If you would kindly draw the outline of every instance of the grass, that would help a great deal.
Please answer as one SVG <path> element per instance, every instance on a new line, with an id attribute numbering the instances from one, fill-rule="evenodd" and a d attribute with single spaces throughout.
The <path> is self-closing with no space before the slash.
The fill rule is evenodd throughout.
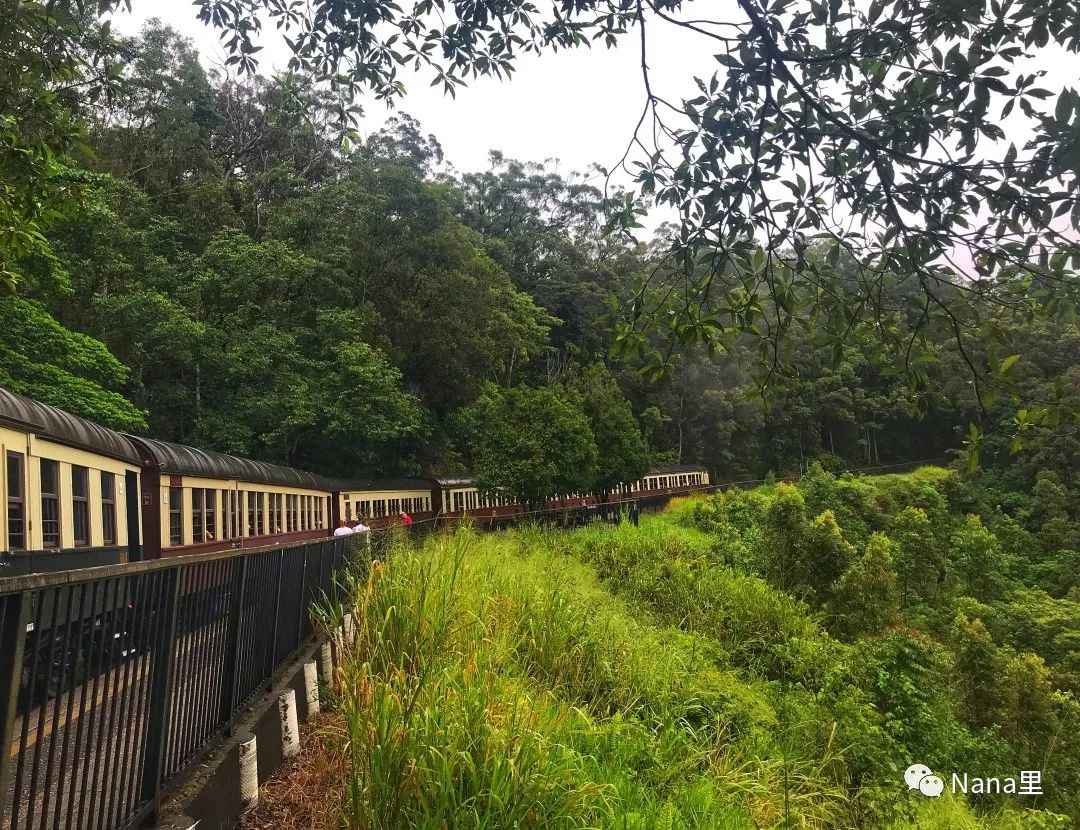
<path id="1" fill-rule="evenodd" d="M 726 668 L 714 642 L 660 622 L 605 589 L 593 568 L 562 549 L 566 537 L 534 530 L 483 538 L 465 530 L 429 542 L 419 551 L 400 546 L 352 587 L 359 633 L 338 678 L 352 774 L 347 799 L 347 825 L 359 828 L 420 827 L 618 827 L 749 828 L 772 825 L 785 811 L 782 779 L 788 777 L 788 809 L 797 804 L 806 826 L 832 826 L 845 794 L 810 765 L 783 765 L 771 738 L 777 718 L 763 683 L 745 681 Z"/>
<path id="2" fill-rule="evenodd" d="M 906 762 L 889 742 L 879 715 L 844 670 L 848 647 L 829 639 L 802 604 L 732 566 L 726 543 L 665 517 L 644 519 L 640 528 L 596 526 L 568 533 L 530 529 L 481 536 L 465 528 L 412 547 L 402 540 L 368 570 L 346 580 L 357 632 L 335 681 L 341 725 L 327 740 L 342 762 L 344 784 L 333 794 L 335 820 L 358 830 L 473 828 L 743 828 L 954 827 L 1020 828 L 1015 815 L 976 817 L 962 801 L 948 804 L 949 825 L 906 792 L 896 770 Z M 326 608 L 327 625 L 345 609 Z M 694 508 L 678 503 L 672 516 Z"/>

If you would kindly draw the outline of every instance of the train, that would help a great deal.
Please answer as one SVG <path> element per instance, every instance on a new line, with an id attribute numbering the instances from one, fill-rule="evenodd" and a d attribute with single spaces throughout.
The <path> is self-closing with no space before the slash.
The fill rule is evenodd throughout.
<path id="1" fill-rule="evenodd" d="M 363 521 L 374 529 L 394 524 L 401 512 L 409 513 L 417 524 L 505 517 L 521 514 L 528 509 L 505 493 L 482 491 L 471 478 L 438 476 L 424 478 L 339 480 L 302 470 L 111 430 L 82 417 L 0 387 L 0 450 L 5 462 L 5 474 L 0 482 L 0 577 L 99 566 L 139 560 L 298 543 L 329 536 L 340 521 Z M 642 479 L 602 493 L 572 493 L 549 500 L 548 509 L 567 510 L 623 499 L 641 500 L 691 492 L 710 486 L 709 472 L 701 465 L 674 465 L 650 470 Z"/>

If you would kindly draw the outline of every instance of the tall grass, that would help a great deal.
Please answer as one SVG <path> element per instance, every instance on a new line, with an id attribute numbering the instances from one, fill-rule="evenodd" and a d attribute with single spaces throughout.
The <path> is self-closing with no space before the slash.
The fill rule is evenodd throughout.
<path id="1" fill-rule="evenodd" d="M 480 536 L 465 528 L 412 547 L 401 540 L 384 560 L 349 576 L 346 607 L 323 609 L 328 628 L 347 609 L 356 619 L 356 642 L 339 644 L 345 653 L 336 684 L 346 728 L 342 746 L 351 767 L 344 810 L 346 825 L 357 830 L 401 828 L 732 828 L 838 828 L 890 825 L 890 813 L 869 808 L 859 786 L 880 762 L 852 736 L 884 740 L 874 712 L 840 674 L 822 673 L 834 646 L 800 605 L 755 578 L 730 570 L 710 536 L 660 520 L 644 521 L 641 527 L 593 527 L 571 533 L 534 529 Z M 885 801 L 904 797 L 901 783 Z"/>

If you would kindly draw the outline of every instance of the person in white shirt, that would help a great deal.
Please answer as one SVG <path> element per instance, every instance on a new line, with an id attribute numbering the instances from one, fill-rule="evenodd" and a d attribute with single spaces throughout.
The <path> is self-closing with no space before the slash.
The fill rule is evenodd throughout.
<path id="1" fill-rule="evenodd" d="M 346 520 L 342 519 L 340 522 L 339 527 L 335 529 L 334 534 L 335 537 L 339 537 L 349 535 L 353 532 L 347 524 Z"/>
<path id="2" fill-rule="evenodd" d="M 353 527 L 351 532 L 355 534 L 366 533 L 371 529 L 361 521 L 359 519 L 354 527 Z"/>

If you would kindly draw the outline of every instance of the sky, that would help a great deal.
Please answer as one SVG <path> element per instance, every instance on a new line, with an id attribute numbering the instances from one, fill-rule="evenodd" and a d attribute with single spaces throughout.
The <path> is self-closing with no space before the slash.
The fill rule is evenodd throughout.
<path id="1" fill-rule="evenodd" d="M 417 117 L 425 133 L 433 133 L 443 148 L 448 163 L 461 173 L 485 170 L 492 148 L 521 161 L 557 160 L 560 173 L 585 172 L 594 164 L 615 168 L 631 138 L 645 100 L 638 37 L 624 36 L 616 48 L 575 49 L 520 57 L 511 80 L 484 77 L 470 80 L 453 98 L 430 86 L 431 76 L 401 70 L 408 94 L 397 102 L 398 111 Z M 698 94 L 693 77 L 710 77 L 715 69 L 715 44 L 673 25 L 652 18 L 648 32 L 649 77 L 655 93 L 674 103 Z M 207 66 L 223 69 L 225 54 L 216 31 L 200 23 L 189 0 L 133 0 L 132 11 L 114 14 L 113 27 L 126 34 L 136 34 L 148 18 L 157 17 L 193 41 Z M 1075 83 L 1074 57 L 1053 46 L 1020 63 L 1025 72 L 1045 69 L 1049 76 L 1040 84 L 1055 92 L 1045 106 L 1050 110 L 1062 85 Z M 287 66 L 290 50 L 270 24 L 260 33 L 260 73 L 268 75 Z M 359 100 L 366 113 L 359 126 L 362 136 L 378 130 L 394 112 L 377 100 Z M 1031 134 L 1018 109 L 1005 127 L 1009 139 L 1021 146 Z M 646 234 L 664 222 L 678 219 L 673 210 L 653 208 L 644 222 Z M 615 185 L 631 186 L 630 176 L 616 173 L 612 180 Z M 1003 155 L 1007 142 L 989 148 L 991 157 Z M 594 174 L 591 183 L 603 187 L 603 177 Z"/>
<path id="2" fill-rule="evenodd" d="M 645 99 L 637 37 L 626 37 L 614 50 L 597 47 L 522 57 L 510 81 L 486 77 L 470 81 L 468 86 L 458 90 L 456 100 L 430 85 L 430 76 L 403 74 L 408 94 L 396 106 L 419 120 L 425 133 L 433 133 L 443 147 L 448 162 L 461 172 L 481 171 L 488 166 L 488 151 L 498 149 L 507 157 L 530 161 L 558 159 L 561 172 L 586 171 L 594 162 L 610 169 L 617 164 L 631 137 Z M 650 74 L 654 89 L 674 102 L 695 95 L 694 75 L 709 77 L 716 66 L 709 45 L 690 33 L 660 21 L 649 30 Z M 114 29 L 134 35 L 149 18 L 158 17 L 195 43 L 207 66 L 224 66 L 224 52 L 216 32 L 197 21 L 194 7 L 181 0 L 134 0 L 132 11 L 114 15 Z M 286 66 L 290 50 L 271 27 L 264 27 L 260 40 L 260 72 L 267 75 Z M 360 127 L 362 134 L 377 131 L 393 112 L 374 99 L 360 101 L 366 112 Z M 667 217 L 655 215 L 648 224 L 655 225 Z M 630 184 L 627 176 L 619 183 Z"/>

